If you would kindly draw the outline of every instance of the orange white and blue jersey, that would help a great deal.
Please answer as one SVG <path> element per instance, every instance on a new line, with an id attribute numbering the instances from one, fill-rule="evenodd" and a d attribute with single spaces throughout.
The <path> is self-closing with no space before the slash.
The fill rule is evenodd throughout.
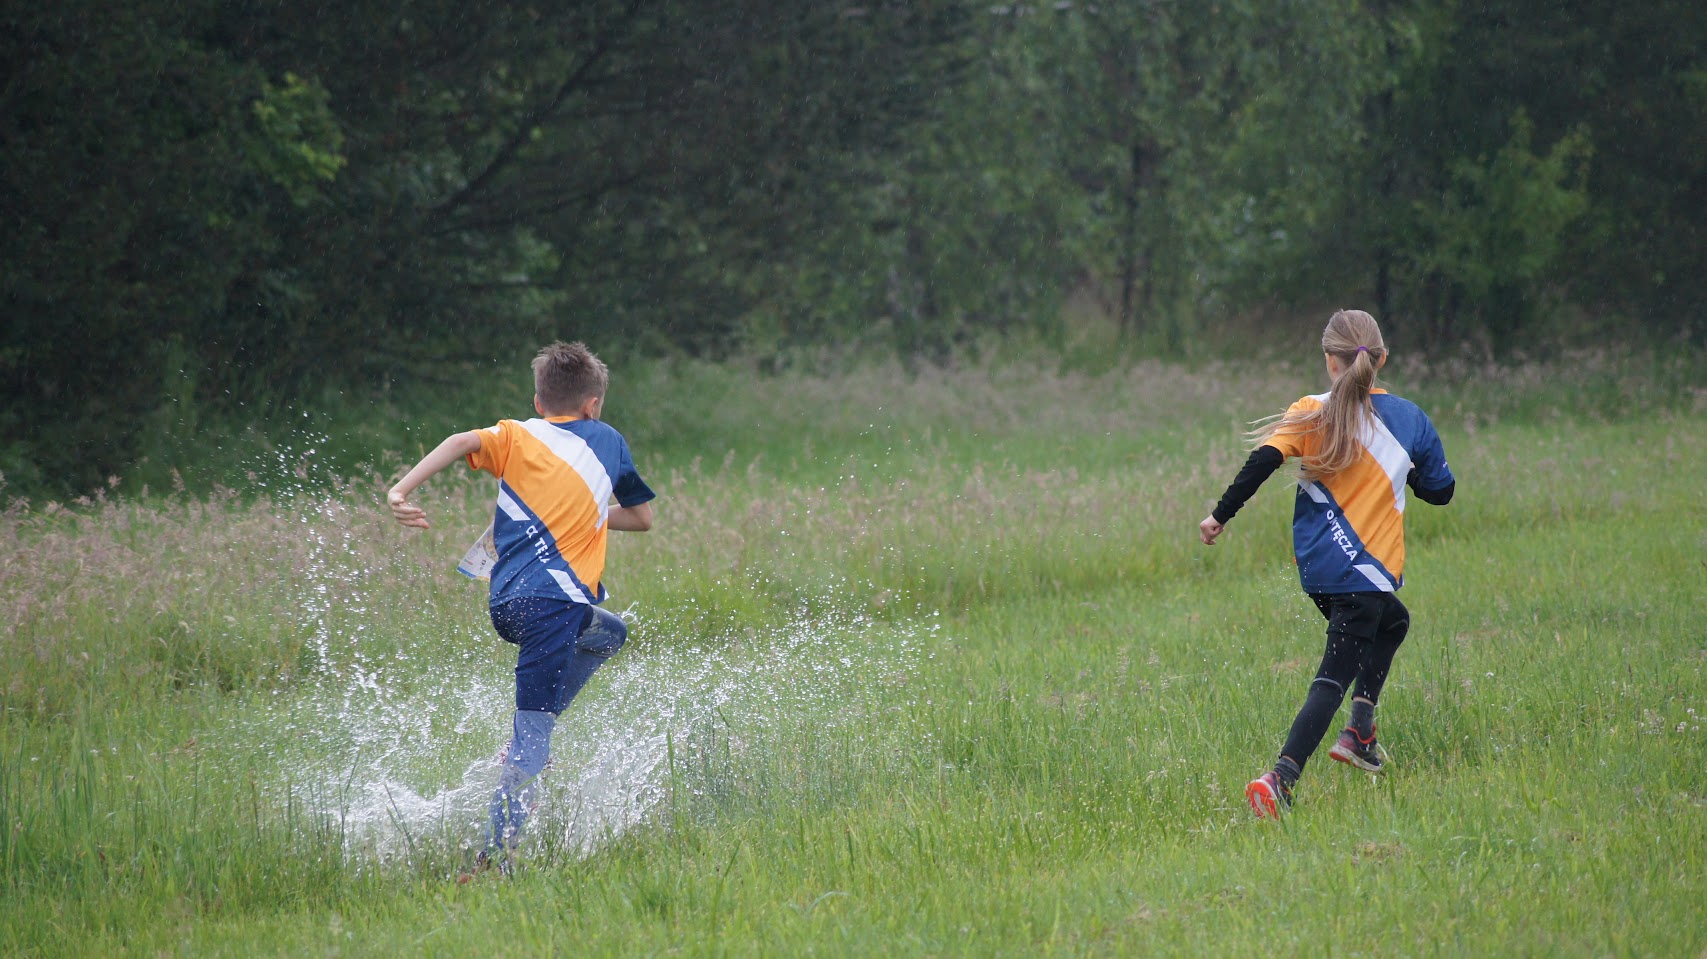
<path id="1" fill-rule="evenodd" d="M 1449 491 L 1455 484 L 1439 437 L 1430 419 L 1416 404 L 1378 389 L 1370 393 L 1375 417 L 1365 420 L 1358 437 L 1362 453 L 1350 467 L 1318 481 L 1300 476 L 1294 511 L 1294 551 L 1305 593 L 1394 592 L 1403 584 L 1405 549 L 1403 522 L 1409 484 L 1424 498 L 1435 491 Z M 1319 451 L 1319 432 L 1280 431 L 1265 442 L 1288 458 L 1312 456 Z M 1288 414 L 1322 408 L 1329 394 L 1303 397 L 1288 410 Z"/>
<path id="2" fill-rule="evenodd" d="M 612 499 L 625 508 L 651 501 L 656 496 L 638 474 L 627 443 L 618 431 L 598 420 L 552 417 L 525 421 L 505 420 L 477 432 L 481 448 L 466 457 L 469 467 L 493 473 L 499 480 L 492 541 L 497 555 L 490 578 L 490 603 L 493 608 L 520 597 L 546 598 L 596 606 L 608 596 L 603 582 L 608 536 L 608 513 Z"/>

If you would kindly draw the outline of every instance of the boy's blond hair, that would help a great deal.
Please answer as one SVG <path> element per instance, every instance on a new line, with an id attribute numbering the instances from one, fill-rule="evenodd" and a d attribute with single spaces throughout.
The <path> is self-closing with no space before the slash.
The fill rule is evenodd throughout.
<path id="1" fill-rule="evenodd" d="M 1316 454 L 1303 458 L 1304 477 L 1314 480 L 1327 478 L 1351 466 L 1363 454 L 1359 436 L 1364 423 L 1376 417 L 1369 392 L 1376 386 L 1376 374 L 1387 353 L 1378 323 L 1366 311 L 1341 309 L 1332 315 L 1322 335 L 1323 352 L 1338 359 L 1343 373 L 1333 382 L 1328 398 L 1319 408 L 1289 413 L 1262 420 L 1252 432 L 1255 446 L 1260 446 L 1279 433 L 1320 433 L 1319 445 Z"/>
<path id="2" fill-rule="evenodd" d="M 587 399 L 603 397 L 607 393 L 609 378 L 608 368 L 581 342 L 566 343 L 559 340 L 543 348 L 532 362 L 536 392 L 542 409 L 551 414 L 566 414 L 576 411 Z"/>

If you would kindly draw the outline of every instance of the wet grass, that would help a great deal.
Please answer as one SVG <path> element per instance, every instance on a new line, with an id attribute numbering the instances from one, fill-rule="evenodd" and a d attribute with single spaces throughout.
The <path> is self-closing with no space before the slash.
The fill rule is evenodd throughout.
<path id="1" fill-rule="evenodd" d="M 502 736 L 508 649 L 486 635 L 479 588 L 449 571 L 490 510 L 486 484 L 451 477 L 424 495 L 439 528 L 405 536 L 376 509 L 383 467 L 345 479 L 297 461 L 224 495 L 111 495 L 82 504 L 15 506 L 0 529 L 0 954 L 1132 955 L 1298 949 L 1344 954 L 1697 955 L 1707 946 L 1707 677 L 1703 398 L 1683 361 L 1597 357 L 1503 369 L 1416 366 L 1394 385 L 1436 412 L 1461 489 L 1450 508 L 1411 510 L 1407 599 L 1415 623 L 1383 700 L 1382 737 L 1396 761 L 1379 781 L 1320 759 L 1306 771 L 1296 812 L 1279 826 L 1251 822 L 1241 787 L 1272 758 L 1320 653 L 1319 617 L 1298 592 L 1288 553 L 1289 494 L 1275 480 L 1211 551 L 1195 544 L 1195 525 L 1239 463 L 1238 424 L 1319 386 L 1305 370 L 1146 367 L 1098 376 L 971 366 L 913 380 L 889 369 L 754 381 L 735 369 L 647 370 L 613 393 L 611 420 L 628 430 L 660 498 L 658 530 L 613 544 L 615 604 L 640 616 L 632 643 L 563 720 L 555 802 L 576 809 L 607 778 L 648 803 L 588 840 L 567 815 L 542 818 L 541 840 L 514 876 L 456 883 L 472 834 L 462 818 L 411 813 L 404 791 L 450 789 Z M 598 772 L 597 749 L 633 727 L 658 761 L 625 776 Z M 366 820 L 350 815 L 377 777 L 388 789 Z"/>

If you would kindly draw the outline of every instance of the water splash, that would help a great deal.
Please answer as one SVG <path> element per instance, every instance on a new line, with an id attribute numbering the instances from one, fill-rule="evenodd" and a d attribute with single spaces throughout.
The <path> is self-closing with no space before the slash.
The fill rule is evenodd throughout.
<path id="1" fill-rule="evenodd" d="M 795 734 L 819 735 L 870 711 L 886 688 L 920 656 L 919 628 L 878 623 L 850 612 L 800 612 L 781 623 L 712 639 L 650 634 L 644 617 L 629 612 L 640 638 L 603 668 L 559 721 L 553 740 L 553 759 L 538 788 L 539 807 L 529 826 L 529 843 L 585 856 L 649 818 L 674 788 L 703 795 L 710 775 L 742 777 L 741 762 L 759 763 L 787 749 Z M 315 812 L 337 819 L 353 846 L 389 859 L 426 837 L 464 847 L 479 842 L 500 768 L 495 752 L 507 738 L 514 693 L 506 666 L 512 649 L 493 640 L 489 663 L 454 658 L 431 684 L 401 698 L 383 668 L 324 674 L 324 694 L 302 698 L 272 717 L 277 729 L 313 745 L 292 759 L 291 780 L 319 782 L 319 794 L 335 798 Z M 447 755 L 464 756 L 460 772 L 433 782 Z"/>
<path id="2" fill-rule="evenodd" d="M 250 716 L 247 753 L 270 758 L 273 796 L 282 809 L 288 796 L 317 820 L 335 823 L 352 853 L 387 861 L 426 841 L 453 849 L 482 841 L 489 801 L 501 770 L 497 754 L 510 735 L 515 650 L 491 633 L 478 585 L 456 580 L 460 594 L 446 604 L 442 585 L 397 547 L 379 548 L 375 517 L 351 496 L 305 480 L 300 465 L 272 486 L 284 512 L 298 518 L 304 550 L 287 588 L 305 644 L 305 676 Z M 773 620 L 714 631 L 686 616 L 652 616 L 639 607 L 622 611 L 632 628 L 630 644 L 603 668 L 559 720 L 553 739 L 553 759 L 536 792 L 540 805 L 529 825 L 528 841 L 541 851 L 585 856 L 648 819 L 672 793 L 703 797 L 730 781 L 752 781 L 760 765 L 880 708 L 888 687 L 915 670 L 932 623 L 875 621 L 856 602 L 865 590 L 832 583 Z"/>

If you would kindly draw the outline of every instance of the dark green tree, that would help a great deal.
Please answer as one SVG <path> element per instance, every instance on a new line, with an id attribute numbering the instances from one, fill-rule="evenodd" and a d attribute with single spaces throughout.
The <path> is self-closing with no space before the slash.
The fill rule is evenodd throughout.
<path id="1" fill-rule="evenodd" d="M 1369 55 L 1369 30 L 1351 3 L 1332 0 L 1286 5 L 1234 2 L 1198 4 L 1148 0 L 1129 4 L 1056 4 L 1031 9 L 1022 42 L 1050 100 L 1048 133 L 1058 145 L 1054 170 L 1083 205 L 1073 247 L 1125 336 L 1175 352 L 1212 302 L 1224 310 L 1261 294 L 1261 274 L 1300 242 L 1325 206 L 1321 185 L 1335 182 L 1338 162 L 1349 148 L 1361 87 L 1356 80 Z"/>
<path id="2" fill-rule="evenodd" d="M 1707 280 L 1686 264 L 1700 260 L 1702 245 L 1690 210 L 1707 200 L 1707 112 L 1702 83 L 1707 15 L 1694 3 L 1552 5 L 1531 0 L 1501 0 L 1473 5 L 1373 3 L 1385 32 L 1382 82 L 1368 95 L 1363 162 L 1351 170 L 1338 218 L 1351 226 L 1343 242 L 1322 247 L 1323 259 L 1363 269 L 1375 301 L 1396 330 L 1416 344 L 1444 347 L 1472 339 L 1503 351 L 1546 346 L 1541 318 L 1563 306 L 1616 318 L 1640 313 L 1640 330 L 1663 335 L 1695 322 L 1707 302 Z"/>
<path id="3" fill-rule="evenodd" d="M 137 2 L 117 11 L 83 0 L 42 7 L 8 4 L 0 25 L 0 215 L 5 218 L 0 347 L 0 468 L 17 482 L 86 488 L 150 447 L 149 433 L 194 431 L 199 411 L 246 406 L 255 415 L 326 386 L 370 390 L 390 378 L 431 376 L 468 357 L 502 353 L 549 336 L 579 335 L 706 352 L 739 342 L 743 318 L 777 293 L 776 277 L 821 268 L 811 238 L 829 232 L 928 109 L 939 50 L 951 47 L 963 20 L 958 4 L 679 3 L 666 0 L 610 0 L 526 6 L 489 2 L 352 3 L 329 8 L 255 2 Z"/>

